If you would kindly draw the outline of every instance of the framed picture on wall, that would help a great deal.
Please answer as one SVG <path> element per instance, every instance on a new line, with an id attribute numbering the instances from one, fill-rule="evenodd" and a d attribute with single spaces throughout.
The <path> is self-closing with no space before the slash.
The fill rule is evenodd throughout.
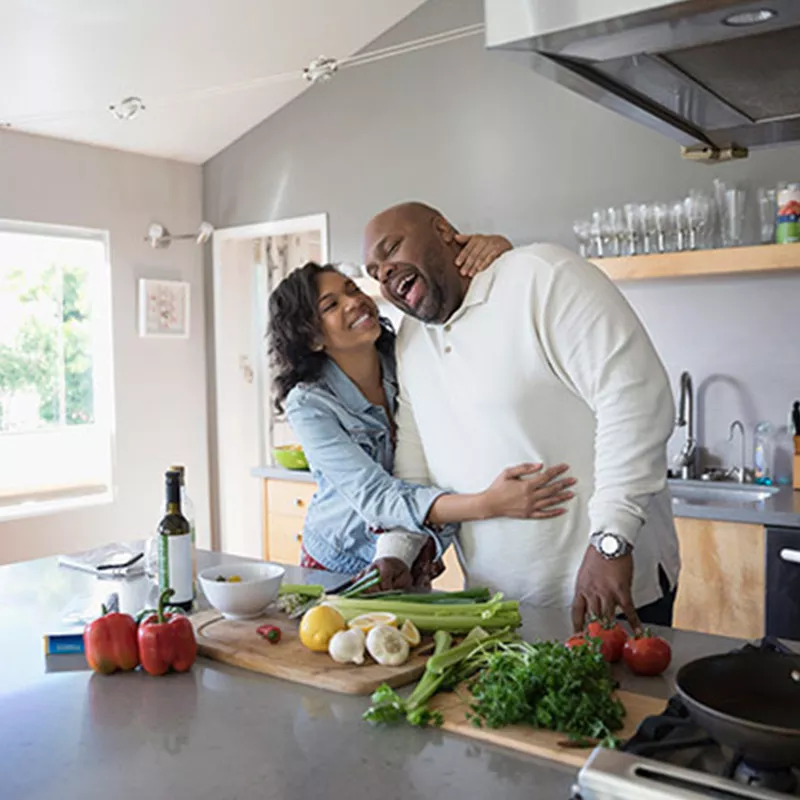
<path id="1" fill-rule="evenodd" d="M 186 282 L 161 280 L 139 279 L 139 336 L 150 338 L 188 338 L 190 329 L 190 284 Z"/>

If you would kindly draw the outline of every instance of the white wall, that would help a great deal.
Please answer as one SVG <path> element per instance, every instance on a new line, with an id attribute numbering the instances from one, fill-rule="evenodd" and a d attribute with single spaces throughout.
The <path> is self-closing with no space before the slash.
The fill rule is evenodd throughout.
<path id="1" fill-rule="evenodd" d="M 176 233 L 194 230 L 201 220 L 202 174 L 196 166 L 0 130 L 0 218 L 103 229 L 110 232 L 117 440 L 116 444 L 115 501 L 111 504 L 57 514 L 0 523 L 0 563 L 71 551 L 106 542 L 149 537 L 154 531 L 163 502 L 163 472 L 172 463 L 185 463 L 190 494 L 195 502 L 199 545 L 209 546 L 209 510 L 204 299 L 201 248 L 189 242 L 178 242 L 166 250 L 154 251 L 142 240 L 150 222 L 158 220 Z M 188 340 L 170 341 L 137 337 L 137 282 L 140 277 L 178 279 L 191 282 L 191 335 Z"/>

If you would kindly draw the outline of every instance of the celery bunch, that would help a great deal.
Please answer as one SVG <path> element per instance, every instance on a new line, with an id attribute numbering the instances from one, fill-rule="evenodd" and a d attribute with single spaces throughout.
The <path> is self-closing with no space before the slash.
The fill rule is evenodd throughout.
<path id="1" fill-rule="evenodd" d="M 449 594 L 418 596 L 413 598 L 388 595 L 376 598 L 366 595 L 355 597 L 325 596 L 324 603 L 337 609 L 348 622 L 358 616 L 378 612 L 394 613 L 400 624 L 410 619 L 420 631 L 427 632 L 444 631 L 453 634 L 465 634 L 477 627 L 489 630 L 514 629 L 522 624 L 518 601 L 504 601 L 500 592 L 487 600 L 473 600 L 469 597 L 453 597 Z"/>

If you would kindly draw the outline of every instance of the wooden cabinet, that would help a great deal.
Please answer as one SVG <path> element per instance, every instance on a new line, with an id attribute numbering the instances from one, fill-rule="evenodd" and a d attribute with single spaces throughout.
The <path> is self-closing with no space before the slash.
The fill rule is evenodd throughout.
<path id="1" fill-rule="evenodd" d="M 674 627 L 683 629 L 739 638 L 761 638 L 765 631 L 765 598 L 766 544 L 765 529 L 759 525 L 684 518 L 675 519 L 680 544 L 682 565 L 674 614 Z"/>
<path id="2" fill-rule="evenodd" d="M 316 488 L 316 484 L 298 481 L 264 480 L 263 557 L 268 560 L 295 565 L 299 563 L 302 541 L 302 533 L 305 516 L 309 503 Z"/>
<path id="3" fill-rule="evenodd" d="M 303 525 L 308 505 L 317 487 L 314 483 L 276 479 L 265 479 L 264 484 L 263 553 L 264 559 L 282 563 L 295 565 L 299 563 L 302 541 Z M 441 590 L 459 590 L 463 588 L 464 578 L 454 548 L 450 547 L 443 558 L 447 571 L 434 582 L 434 587 Z"/>

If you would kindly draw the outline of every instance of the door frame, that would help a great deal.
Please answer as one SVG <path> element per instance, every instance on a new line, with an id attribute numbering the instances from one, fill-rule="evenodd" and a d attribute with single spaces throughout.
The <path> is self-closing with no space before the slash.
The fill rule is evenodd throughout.
<path id="1" fill-rule="evenodd" d="M 211 521 L 211 549 L 221 550 L 221 491 L 219 475 L 217 365 L 219 356 L 217 331 L 221 330 L 222 320 L 220 304 L 216 302 L 222 291 L 222 253 L 225 243 L 237 240 L 252 240 L 319 229 L 321 259 L 324 264 L 330 261 L 329 244 L 328 217 L 327 211 L 314 214 L 240 226 L 216 229 L 213 234 L 212 250 L 211 312 L 208 316 L 212 321 L 207 349 L 209 356 L 208 372 L 209 378 L 209 434 Z M 256 362 L 257 393 L 259 410 L 264 407 L 264 394 L 268 389 L 269 376 L 265 369 L 266 354 Z M 259 446 L 263 449 L 265 438 L 264 433 L 265 419 L 259 414 Z M 259 492 L 262 506 L 261 512 L 263 517 L 263 493 Z"/>

